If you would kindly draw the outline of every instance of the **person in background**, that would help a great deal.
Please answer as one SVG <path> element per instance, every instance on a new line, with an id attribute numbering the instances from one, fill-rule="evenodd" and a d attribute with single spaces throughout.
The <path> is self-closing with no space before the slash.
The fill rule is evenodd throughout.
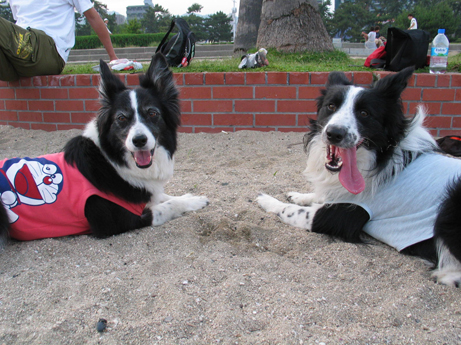
<path id="1" fill-rule="evenodd" d="M 371 31 L 367 34 L 364 32 L 362 32 L 362 36 L 364 37 L 366 41 L 365 44 L 365 48 L 370 49 L 376 49 L 377 47 L 376 43 L 375 42 L 376 36 L 375 27 L 371 27 L 370 30 Z"/>
<path id="2" fill-rule="evenodd" d="M 379 47 L 383 46 L 386 41 L 385 37 L 380 34 L 380 27 L 378 26 L 376 26 L 374 32 L 375 30 L 376 35 L 375 42 L 376 46 Z"/>
<path id="3" fill-rule="evenodd" d="M 66 63 L 71 49 L 75 43 L 75 10 L 85 15 L 86 19 L 99 37 L 107 52 L 111 61 L 118 59 L 113 48 L 109 33 L 103 21 L 90 0 L 49 0 L 45 2 L 41 0 L 7 0 L 11 8 L 16 25 L 0 17 L 0 80 L 7 81 L 14 81 L 22 77 L 29 77 L 41 75 L 53 75 L 61 73 Z"/>
<path id="4" fill-rule="evenodd" d="M 413 14 L 410 14 L 409 13 L 408 18 L 410 21 L 410 28 L 409 26 L 408 30 L 414 30 L 418 28 L 416 18 L 414 18 Z"/>
<path id="5" fill-rule="evenodd" d="M 106 17 L 104 20 L 104 23 L 110 35 L 111 34 L 113 33 L 109 30 L 108 25 L 109 21 Z"/>

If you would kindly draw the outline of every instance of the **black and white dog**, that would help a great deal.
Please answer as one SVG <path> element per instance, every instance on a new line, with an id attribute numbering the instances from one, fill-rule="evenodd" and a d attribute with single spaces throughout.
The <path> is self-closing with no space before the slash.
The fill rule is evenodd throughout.
<path id="1" fill-rule="evenodd" d="M 308 157 L 305 173 L 314 193 L 304 194 L 294 192 L 288 193 L 288 199 L 293 203 L 283 203 L 265 194 L 260 195 L 257 200 L 263 209 L 277 214 L 285 223 L 352 242 L 361 242 L 362 232 L 366 233 L 406 254 L 417 255 L 434 262 L 437 266 L 433 275 L 440 283 L 457 286 L 461 283 L 461 225 L 459 214 L 461 207 L 461 160 L 441 155 L 433 138 L 423 126 L 424 110 L 421 106 L 413 119 L 405 118 L 402 109 L 401 94 L 413 72 L 413 68 L 407 68 L 398 73 L 381 79 L 371 88 L 367 89 L 352 85 L 342 72 L 330 73 L 326 88 L 318 99 L 317 120 L 312 122 L 311 132 L 305 135 L 305 147 Z"/>
<path id="2" fill-rule="evenodd" d="M 100 79 L 101 108 L 97 117 L 87 125 L 82 135 L 73 138 L 66 145 L 63 152 L 35 158 L 21 158 L 7 159 L 0 162 L 0 197 L 3 205 L 0 209 L 0 233 L 3 244 L 9 234 L 13 239 L 26 240 L 90 233 L 99 239 L 143 227 L 160 225 L 186 212 L 200 209 L 208 204 L 207 197 L 187 195 L 174 197 L 164 194 L 164 185 L 173 174 L 174 156 L 177 146 L 177 128 L 180 123 L 179 93 L 174 84 L 173 77 L 163 56 L 157 53 L 153 58 L 146 74 L 140 77 L 140 88 L 128 89 L 102 60 L 100 64 Z"/>

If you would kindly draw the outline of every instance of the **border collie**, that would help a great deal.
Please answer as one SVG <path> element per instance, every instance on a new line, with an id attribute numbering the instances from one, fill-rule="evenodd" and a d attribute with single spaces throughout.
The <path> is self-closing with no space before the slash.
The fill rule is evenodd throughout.
<path id="1" fill-rule="evenodd" d="M 433 276 L 440 283 L 457 286 L 461 283 L 461 225 L 459 214 L 461 207 L 461 160 L 439 154 L 436 142 L 422 124 L 425 116 L 424 109 L 419 107 L 416 116 L 411 119 L 405 117 L 402 110 L 401 94 L 413 72 L 412 67 L 379 80 L 373 87 L 368 89 L 352 85 L 343 73 L 333 72 L 329 76 L 326 88 L 318 99 L 317 120 L 312 121 L 311 131 L 305 136 L 305 150 L 307 154 L 307 167 L 304 173 L 314 193 L 304 194 L 294 192 L 288 193 L 288 200 L 292 203 L 283 203 L 263 193 L 256 199 L 264 210 L 275 213 L 287 224 L 336 237 L 349 242 L 361 242 L 363 232 L 395 248 L 402 253 L 420 256 L 433 262 L 436 266 Z"/>
<path id="2" fill-rule="evenodd" d="M 35 158 L 22 158 L 6 159 L 0 162 L 0 197 L 3 205 L 0 209 L 0 235 L 3 245 L 8 236 L 20 240 L 28 240 L 91 233 L 94 237 L 102 238 L 144 227 L 160 225 L 186 212 L 200 209 L 208 204 L 207 197 L 187 195 L 172 197 L 164 194 L 164 185 L 173 174 L 174 156 L 177 146 L 177 128 L 180 122 L 180 113 L 178 93 L 164 57 L 158 53 L 153 58 L 146 74 L 140 77 L 140 88 L 128 89 L 102 60 L 100 64 L 100 82 L 101 108 L 97 117 L 87 124 L 83 134 L 70 140 L 62 152 Z"/>

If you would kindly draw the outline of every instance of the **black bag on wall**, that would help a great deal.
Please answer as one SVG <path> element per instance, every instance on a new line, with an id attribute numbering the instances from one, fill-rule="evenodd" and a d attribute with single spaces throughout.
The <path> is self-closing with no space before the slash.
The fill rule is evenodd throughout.
<path id="1" fill-rule="evenodd" d="M 385 69 L 391 71 L 399 71 L 410 66 L 415 66 L 415 69 L 421 68 L 427 65 L 427 59 L 429 44 L 429 32 L 422 30 L 403 30 L 396 28 L 389 28 L 387 33 L 386 56 L 386 60 Z"/>

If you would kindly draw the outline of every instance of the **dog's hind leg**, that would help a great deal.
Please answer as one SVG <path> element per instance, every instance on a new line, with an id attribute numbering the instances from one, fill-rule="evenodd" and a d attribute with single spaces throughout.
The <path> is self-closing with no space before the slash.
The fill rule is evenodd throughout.
<path id="1" fill-rule="evenodd" d="M 448 194 L 441 206 L 434 227 L 434 238 L 437 245 L 438 255 L 438 266 L 433 275 L 437 281 L 443 284 L 459 287 L 461 284 L 461 224 L 459 216 L 459 211 L 461 207 L 461 179 L 448 188 Z"/>
<path id="2" fill-rule="evenodd" d="M 209 201 L 205 196 L 194 196 L 190 194 L 186 194 L 182 196 L 169 196 L 165 194 L 161 198 L 166 201 L 151 207 L 153 218 L 152 225 L 157 226 L 163 224 L 168 221 L 178 217 L 186 212 L 198 210 L 208 205 Z"/>
<path id="3" fill-rule="evenodd" d="M 311 206 L 302 206 L 280 202 L 280 201 L 268 195 L 264 194 L 260 194 L 256 200 L 263 209 L 268 212 L 274 213 L 285 223 L 303 229 L 312 230 L 312 224 L 315 214 L 323 205 L 321 204 L 315 204 Z"/>

